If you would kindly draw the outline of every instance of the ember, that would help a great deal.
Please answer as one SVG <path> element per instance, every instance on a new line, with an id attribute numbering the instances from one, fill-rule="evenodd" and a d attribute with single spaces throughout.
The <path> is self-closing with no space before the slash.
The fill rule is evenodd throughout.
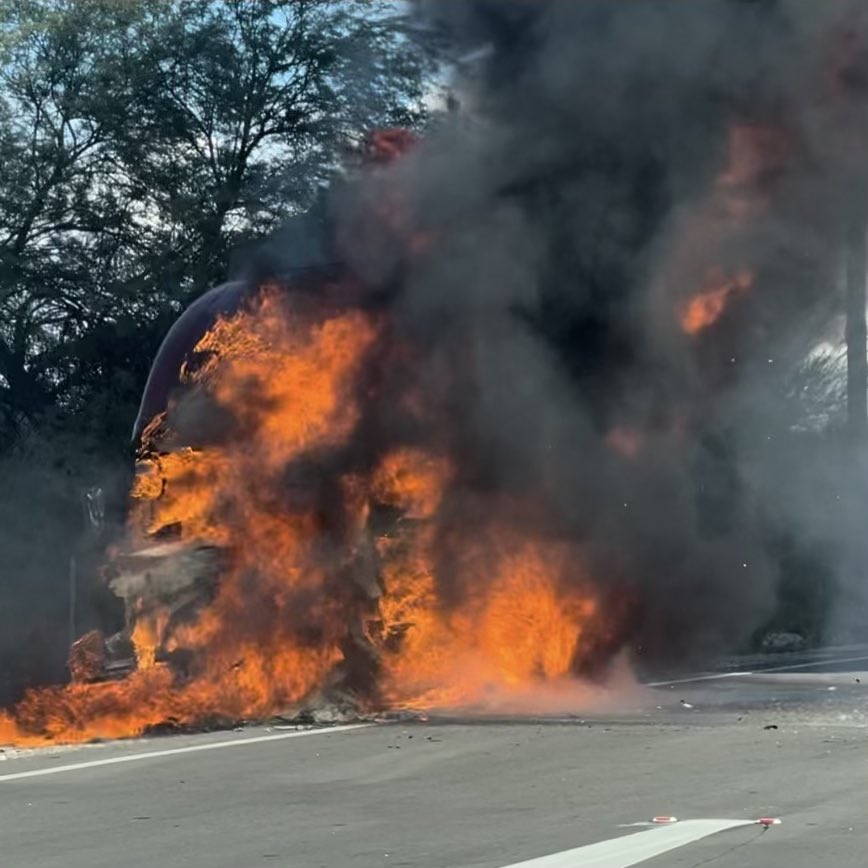
<path id="1" fill-rule="evenodd" d="M 753 281 L 750 272 L 741 272 L 733 278 L 727 278 L 721 274 L 713 274 L 709 281 L 712 287 L 704 290 L 681 306 L 679 312 L 681 326 L 687 334 L 694 335 L 715 324 L 733 299 L 749 291 Z"/>

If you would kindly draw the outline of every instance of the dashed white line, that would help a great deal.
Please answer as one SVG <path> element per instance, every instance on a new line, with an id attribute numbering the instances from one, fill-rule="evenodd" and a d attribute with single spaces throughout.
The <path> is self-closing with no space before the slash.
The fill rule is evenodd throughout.
<path id="1" fill-rule="evenodd" d="M 620 837 L 505 866 L 505 868 L 593 868 L 627 868 L 720 832 L 740 827 L 756 825 L 756 820 L 698 819 L 678 823 Z"/>
<path id="2" fill-rule="evenodd" d="M 215 742 L 199 743 L 183 747 L 121 755 L 95 760 L 48 767 L 0 775 L 0 783 L 24 779 L 70 772 L 119 764 L 129 763 L 178 755 L 260 744 L 300 737 L 350 731 L 373 726 L 365 723 L 335 726 L 317 729 L 298 730 L 248 738 L 240 738 Z"/>

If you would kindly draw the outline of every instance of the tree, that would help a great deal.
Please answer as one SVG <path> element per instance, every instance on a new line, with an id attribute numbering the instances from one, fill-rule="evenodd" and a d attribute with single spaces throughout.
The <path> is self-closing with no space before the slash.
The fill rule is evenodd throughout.
<path id="1" fill-rule="evenodd" d="M 184 296 L 195 295 L 224 275 L 227 253 L 240 240 L 265 235 L 287 217 L 308 207 L 340 163 L 342 149 L 365 129 L 384 125 L 416 123 L 421 117 L 422 67 L 403 39 L 393 31 L 379 4 L 326 2 L 322 0 L 225 0 L 172 3 L 163 18 L 148 25 L 140 80 L 132 97 L 125 161 L 150 220 L 162 229 L 162 245 L 175 250 L 175 268 Z"/>
<path id="2" fill-rule="evenodd" d="M 112 56 L 119 52 L 107 19 L 97 14 L 100 9 L 109 11 L 109 4 L 82 4 L 64 14 L 57 4 L 16 3 L 6 8 L 2 25 L 5 38 L 0 77 L 0 382 L 2 389 L 0 412 L 4 433 L 13 436 L 62 398 L 65 376 L 52 349 L 76 338 L 89 318 L 106 305 L 101 281 L 92 279 L 110 263 L 111 248 L 127 228 L 123 205 L 110 187 L 109 136 L 104 97 Z"/>

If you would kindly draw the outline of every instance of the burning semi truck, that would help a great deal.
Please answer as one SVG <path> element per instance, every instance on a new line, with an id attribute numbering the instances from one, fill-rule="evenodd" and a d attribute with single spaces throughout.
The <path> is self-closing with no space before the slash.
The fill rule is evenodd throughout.
<path id="1" fill-rule="evenodd" d="M 363 279 L 345 263 L 326 261 L 263 280 L 241 280 L 212 289 L 195 301 L 170 329 L 154 361 L 135 424 L 136 469 L 126 533 L 104 569 L 108 588 L 124 602 L 125 627 L 112 637 L 90 632 L 73 646 L 70 667 L 76 682 L 96 682 L 156 669 L 170 672 L 177 683 L 194 682 L 215 665 L 241 675 L 252 663 L 271 705 L 280 667 L 300 667 L 281 703 L 341 698 L 362 707 L 478 701 L 479 683 L 517 685 L 535 677 L 601 676 L 632 631 L 644 601 L 630 581 L 613 578 L 604 585 L 580 577 L 589 567 L 543 495 L 524 501 L 474 492 L 485 480 L 459 476 L 479 473 L 479 455 L 467 469 L 454 395 L 464 395 L 485 350 L 470 336 L 453 344 L 429 390 L 413 374 L 430 367 L 429 349 L 393 318 L 396 275 L 379 285 Z M 713 228 L 764 206 L 758 193 L 780 170 L 787 148 L 768 148 L 779 137 L 762 126 L 738 125 L 731 131 L 730 160 L 718 179 L 705 220 Z M 698 347 L 752 291 L 753 273 L 719 267 L 704 271 L 696 292 L 672 306 L 673 323 Z M 683 405 L 662 433 L 614 423 L 600 436 L 610 460 L 637 467 L 657 441 L 692 437 L 703 404 Z M 437 255 L 438 239 L 399 223 L 400 207 L 375 210 L 409 258 Z M 371 138 L 369 163 L 387 166 L 414 141 L 402 131 L 388 131 Z M 447 575 L 470 569 L 460 584 L 485 588 L 479 599 L 459 600 L 451 613 Z M 713 355 L 706 358 L 710 378 L 729 375 Z M 675 250 L 673 268 L 696 269 Z M 722 514 L 718 472 L 718 498 L 709 511 Z M 466 685 L 457 675 L 465 668 L 474 672 Z"/>
<path id="2" fill-rule="evenodd" d="M 111 637 L 94 630 L 75 642 L 69 662 L 74 681 L 84 685 L 166 671 L 177 685 L 217 674 L 260 680 L 264 708 L 296 702 L 349 702 L 356 710 L 398 704 L 460 703 L 471 700 L 483 682 L 493 690 L 539 677 L 602 676 L 619 643 L 632 602 L 619 593 L 601 594 L 582 578 L 570 589 L 560 573 L 580 567 L 570 542 L 558 538 L 535 540 L 536 530 L 522 525 L 547 521 L 525 503 L 466 499 L 457 522 L 444 521 L 442 508 L 459 471 L 451 453 L 463 448 L 450 422 L 452 386 L 472 370 L 476 350 L 470 339 L 453 348 L 461 355 L 442 360 L 444 380 L 428 391 L 412 374 L 422 348 L 390 318 L 394 285 L 365 282 L 344 263 L 324 262 L 264 280 L 237 281 L 210 290 L 192 304 L 170 329 L 153 363 L 133 431 L 137 459 L 126 532 L 112 552 L 103 574 L 109 589 L 124 602 L 125 625 Z M 437 573 L 459 571 L 496 586 L 450 611 Z M 369 139 L 368 164 L 383 167 L 414 142 L 404 131 L 383 131 Z M 417 257 L 437 241 L 407 234 L 398 226 L 399 243 Z"/>

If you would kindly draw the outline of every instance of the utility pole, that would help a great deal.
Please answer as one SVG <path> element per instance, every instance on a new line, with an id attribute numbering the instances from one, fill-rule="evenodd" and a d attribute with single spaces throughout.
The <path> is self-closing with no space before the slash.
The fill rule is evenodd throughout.
<path id="1" fill-rule="evenodd" d="M 866 281 L 868 277 L 868 201 L 865 184 L 860 184 L 857 188 L 858 201 L 852 211 L 847 227 L 845 280 L 846 284 L 846 323 L 845 334 L 847 349 L 847 417 L 850 440 L 854 445 L 868 443 L 868 327 L 866 323 Z"/>
<path id="2" fill-rule="evenodd" d="M 78 600 L 79 596 L 79 555 L 84 551 L 86 546 L 96 541 L 102 532 L 105 520 L 105 503 L 103 491 L 98 487 L 91 487 L 82 492 L 82 502 L 85 518 L 85 529 L 69 559 L 68 570 L 68 629 L 70 650 L 79 636 Z"/>

